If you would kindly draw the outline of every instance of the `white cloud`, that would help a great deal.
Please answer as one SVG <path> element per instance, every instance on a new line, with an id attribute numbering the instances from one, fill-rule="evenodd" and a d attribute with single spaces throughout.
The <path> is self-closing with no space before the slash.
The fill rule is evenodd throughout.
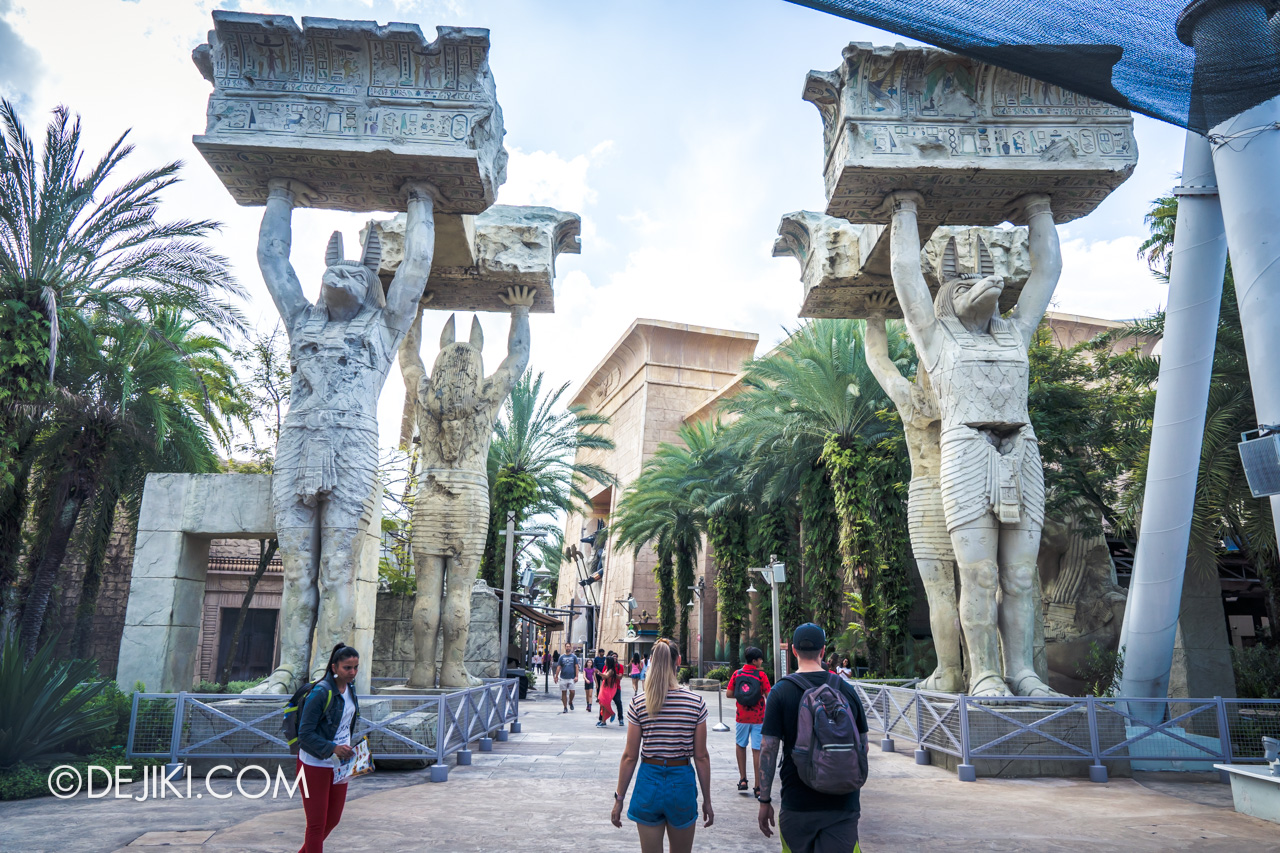
<path id="1" fill-rule="evenodd" d="M 588 185 L 588 172 L 595 161 L 608 150 L 610 143 L 606 141 L 587 154 L 579 154 L 567 160 L 555 152 L 537 151 L 527 153 L 518 148 L 510 148 L 506 182 L 499 191 L 498 203 L 516 205 L 544 205 L 567 211 L 580 212 L 597 201 L 597 192 Z"/>
<path id="2" fill-rule="evenodd" d="M 1143 239 L 1136 236 L 1124 236 L 1109 240 L 1086 240 L 1067 236 L 1062 242 L 1063 272 L 1051 310 L 1111 319 L 1129 319 L 1147 315 L 1167 301 L 1167 286 L 1155 278 L 1136 253 Z"/>

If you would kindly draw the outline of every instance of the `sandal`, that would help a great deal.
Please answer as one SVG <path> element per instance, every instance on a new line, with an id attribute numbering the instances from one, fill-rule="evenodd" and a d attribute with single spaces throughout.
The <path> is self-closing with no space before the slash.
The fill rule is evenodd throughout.
<path id="1" fill-rule="evenodd" d="M 745 794 L 748 790 L 748 780 L 744 778 L 739 781 L 737 785 L 737 792 Z"/>

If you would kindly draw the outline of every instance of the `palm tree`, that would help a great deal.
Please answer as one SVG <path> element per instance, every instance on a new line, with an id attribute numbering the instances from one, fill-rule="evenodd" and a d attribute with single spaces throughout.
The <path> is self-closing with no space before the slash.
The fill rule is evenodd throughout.
<path id="1" fill-rule="evenodd" d="M 843 629 L 843 585 L 852 580 L 853 565 L 842 566 L 840 541 L 849 539 L 857 519 L 838 513 L 831 479 L 823 461 L 823 451 L 829 439 L 844 447 L 853 442 L 874 442 L 894 429 L 893 421 L 880 417 L 890 402 L 866 364 L 862 320 L 811 320 L 793 333 L 775 351 L 746 365 L 743 391 L 728 402 L 725 409 L 737 417 L 727 435 L 744 460 L 745 488 L 763 503 L 773 505 L 798 499 L 800 504 L 804 591 L 810 595 L 814 618 L 830 633 Z M 798 590 L 792 585 L 787 597 L 794 599 Z M 801 572 L 789 572 L 790 577 L 799 582 Z"/>
<path id="2" fill-rule="evenodd" d="M 165 308 L 181 311 L 223 332 L 241 327 L 240 317 L 228 298 L 243 295 L 223 257 L 209 250 L 204 240 L 220 226 L 209 220 L 158 221 L 159 194 L 178 180 L 179 163 L 170 163 L 132 177 L 118 176 L 119 167 L 133 150 L 122 134 L 96 163 L 85 164 L 79 122 L 62 106 L 55 110 L 39 154 L 11 102 L 0 100 L 0 365 L 0 608 L 11 604 L 6 594 L 14 581 L 28 503 L 33 444 L 43 416 L 54 399 L 53 378 L 69 341 L 91 342 L 90 318 L 149 316 Z"/>
<path id="3" fill-rule="evenodd" d="M 580 451 L 609 451 L 616 445 L 598 429 L 609 424 L 608 416 L 587 412 L 583 406 L 560 407 L 569 382 L 554 390 L 543 391 L 543 374 L 526 372 L 513 388 L 496 423 L 488 457 L 488 472 L 491 492 L 489 532 L 481 572 L 491 586 L 500 586 L 505 543 L 499 533 L 506 528 L 507 512 L 515 511 L 517 528 L 527 519 L 567 513 L 577 507 L 590 507 L 590 497 L 584 488 L 588 480 L 604 486 L 618 485 L 616 477 L 601 465 L 578 458 Z M 547 569 L 558 568 L 562 551 L 554 539 L 544 538 L 540 563 Z M 541 525 L 548 534 L 554 525 Z"/>
<path id="4" fill-rule="evenodd" d="M 218 338 L 197 331 L 197 321 L 176 311 L 162 310 L 152 316 L 119 318 L 101 312 L 73 332 L 92 334 L 92 340 L 76 342 L 60 361 L 55 379 L 59 393 L 36 439 L 34 453 L 39 474 L 35 537 L 29 561 L 30 584 L 21 619 L 21 640 L 28 658 L 36 649 L 50 595 L 83 509 L 97 500 L 91 539 L 109 535 L 117 502 L 128 497 L 127 505 L 138 505 L 147 471 L 217 472 L 222 468 L 216 445 L 228 446 L 231 440 L 230 420 L 246 418 L 245 406 L 235 397 L 234 369 L 225 357 L 229 347 Z M 89 574 L 85 582 L 94 590 L 101 576 Z"/>
<path id="5" fill-rule="evenodd" d="M 709 510 L 717 495 L 708 476 L 708 459 L 716 452 L 714 426 L 685 424 L 678 430 L 682 445 L 662 443 L 620 499 L 611 521 L 618 548 L 632 547 L 637 557 L 646 545 L 653 545 L 659 557 L 654 573 L 658 583 L 660 632 L 669 637 L 675 627 L 675 602 L 679 601 L 678 641 L 683 657 L 688 658 L 688 628 L 690 608 L 685 596 L 686 589 L 694 583 L 694 570 L 703 535 L 707 530 Z"/>

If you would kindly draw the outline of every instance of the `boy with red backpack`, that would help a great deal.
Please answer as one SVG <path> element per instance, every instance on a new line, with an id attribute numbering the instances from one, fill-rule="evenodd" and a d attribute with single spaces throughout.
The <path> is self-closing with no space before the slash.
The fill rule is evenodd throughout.
<path id="1" fill-rule="evenodd" d="M 761 668 L 764 656 L 762 650 L 756 647 L 749 647 L 744 651 L 745 665 L 733 673 L 726 686 L 726 697 L 737 702 L 735 742 L 740 779 L 736 789 L 745 796 L 748 787 L 746 775 L 746 752 L 749 745 L 751 750 L 755 784 L 754 793 L 758 797 L 760 789 L 760 756 L 762 725 L 765 719 L 766 697 L 772 687 L 767 675 Z"/>
<path id="2" fill-rule="evenodd" d="M 762 734 L 759 827 L 767 838 L 775 817 L 772 801 L 772 785 L 780 746 L 783 754 L 781 808 L 777 823 L 784 850 L 794 853 L 851 853 L 858 850 L 859 791 L 867 777 L 867 722 L 864 710 L 853 686 L 837 675 L 821 668 L 826 640 L 822 627 L 809 622 L 796 628 L 791 643 L 799 668 L 775 685 L 767 707 Z"/>

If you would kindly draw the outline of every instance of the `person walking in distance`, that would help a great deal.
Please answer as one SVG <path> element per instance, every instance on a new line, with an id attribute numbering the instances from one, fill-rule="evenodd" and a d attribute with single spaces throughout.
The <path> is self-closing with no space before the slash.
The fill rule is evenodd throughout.
<path id="1" fill-rule="evenodd" d="M 852 685 L 821 667 L 827 639 L 821 626 L 809 622 L 795 629 L 791 647 L 798 661 L 797 671 L 780 680 L 771 691 L 764 717 L 760 755 L 759 829 L 768 838 L 775 823 L 772 789 L 780 748 L 782 752 L 781 779 L 781 812 L 776 821 L 784 850 L 793 853 L 851 853 L 858 850 L 859 791 L 867 772 L 867 722 L 864 710 Z"/>
<path id="2" fill-rule="evenodd" d="M 586 657 L 583 669 L 584 694 L 586 699 L 586 709 L 589 713 L 592 709 L 593 690 L 595 690 L 597 685 L 597 672 L 594 664 L 594 660 Z M 602 686 L 599 690 L 603 691 Z"/>
<path id="3" fill-rule="evenodd" d="M 596 651 L 595 656 L 591 659 L 594 666 L 596 680 L 597 696 L 599 695 L 600 684 L 599 683 L 602 678 L 605 666 L 606 659 L 605 650 L 601 648 Z"/>
<path id="4" fill-rule="evenodd" d="M 710 796 L 710 760 L 706 742 L 708 709 L 702 697 L 679 686 L 677 676 L 680 660 L 677 644 L 666 638 L 656 641 L 644 691 L 633 696 L 627 712 L 629 722 L 626 745 L 621 759 L 611 818 L 613 825 L 620 828 L 626 794 L 634 774 L 636 783 L 626 815 L 637 824 L 642 853 L 662 853 L 666 837 L 670 853 L 689 853 L 692 849 L 698 814 L 697 787 L 702 788 L 704 827 L 711 827 L 715 819 Z"/>
<path id="5" fill-rule="evenodd" d="M 621 675 L 617 669 L 615 660 L 608 658 L 604 665 L 604 669 L 600 676 L 600 686 L 598 695 L 599 705 L 599 719 L 596 727 L 606 727 L 608 723 L 614 716 L 614 699 L 620 691 L 621 681 Z"/>
<path id="6" fill-rule="evenodd" d="M 618 677 L 618 689 L 614 692 L 612 697 L 616 710 L 617 723 L 620 727 L 625 725 L 622 701 L 622 693 L 621 686 L 623 670 L 615 652 L 610 652 L 606 658 L 606 667 L 612 666 Z"/>
<path id="7" fill-rule="evenodd" d="M 347 795 L 347 783 L 334 784 L 335 758 L 343 762 L 353 755 L 352 736 L 359 718 L 359 704 L 352 686 L 358 671 L 359 659 L 358 650 L 339 642 L 332 650 L 324 677 L 318 681 L 303 700 L 298 723 L 298 773 L 304 777 L 303 800 L 306 824 L 304 842 L 298 853 L 323 853 L 324 841 L 339 823 Z"/>
<path id="8" fill-rule="evenodd" d="M 574 710 L 574 697 L 579 665 L 578 657 L 573 653 L 573 647 L 571 643 L 567 643 L 565 647 L 565 653 L 560 655 L 554 665 L 554 670 L 553 674 L 558 683 L 562 698 L 563 714 Z"/>
<path id="9" fill-rule="evenodd" d="M 643 670 L 641 658 L 639 652 L 633 652 L 629 667 L 629 675 L 631 679 L 633 687 L 633 696 L 639 692 L 641 679 L 641 675 Z"/>
<path id="10" fill-rule="evenodd" d="M 726 697 L 736 701 L 736 729 L 735 733 L 736 755 L 740 778 L 737 789 L 742 794 L 747 794 L 746 758 L 747 748 L 751 749 L 755 795 L 760 796 L 760 754 L 762 729 L 766 708 L 766 697 L 772 687 L 768 677 L 761 668 L 764 656 L 762 650 L 757 647 L 748 647 L 744 653 L 746 663 L 731 676 L 726 686 Z"/>

